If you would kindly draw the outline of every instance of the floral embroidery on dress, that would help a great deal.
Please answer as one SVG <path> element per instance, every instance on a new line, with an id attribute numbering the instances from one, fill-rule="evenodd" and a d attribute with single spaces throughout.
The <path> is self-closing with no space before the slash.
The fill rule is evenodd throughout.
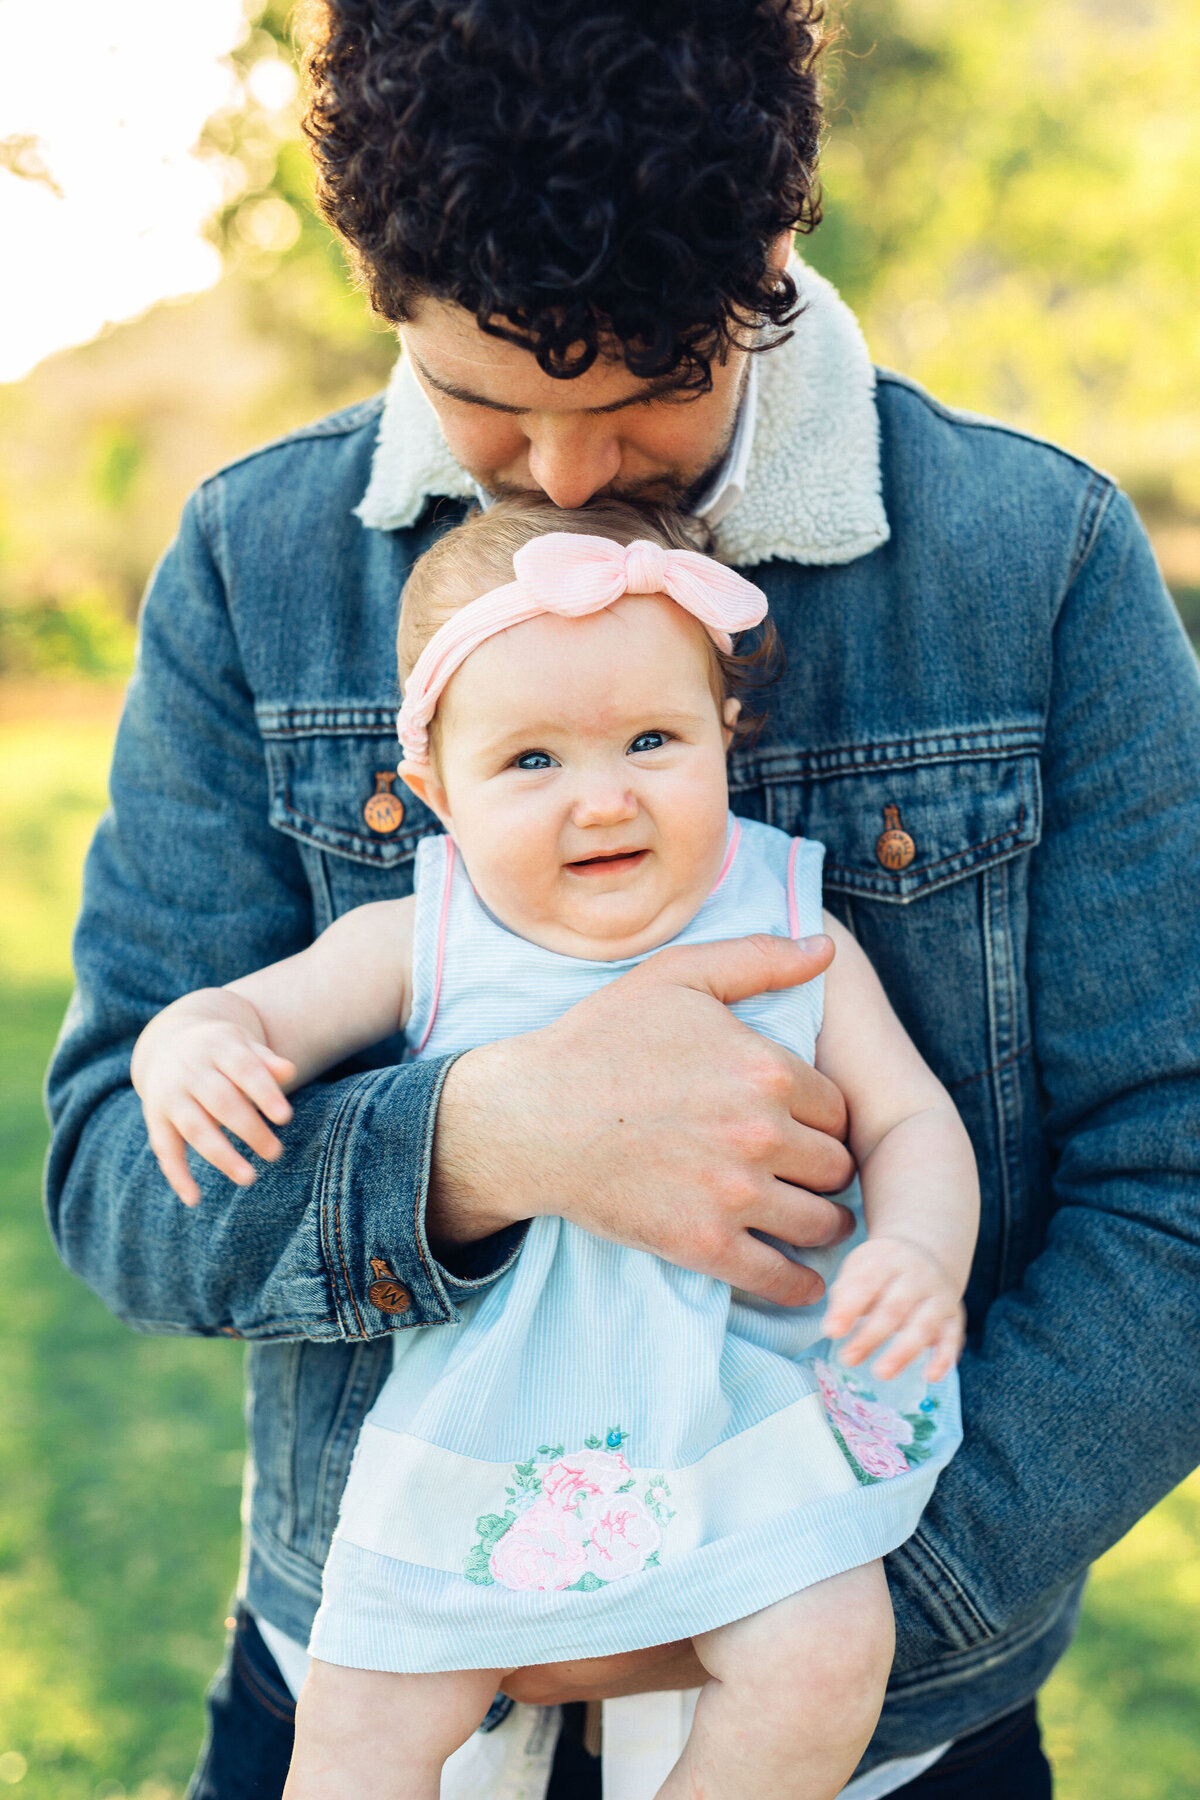
<path id="1" fill-rule="evenodd" d="M 658 1564 L 664 1530 L 674 1515 L 668 1504 L 670 1489 L 664 1475 L 650 1476 L 643 1495 L 637 1496 L 638 1479 L 620 1450 L 627 1434 L 613 1427 L 603 1437 L 589 1437 L 581 1450 L 567 1454 L 562 1446 L 541 1445 L 535 1456 L 514 1466 L 504 1512 L 481 1515 L 476 1522 L 477 1541 L 466 1557 L 464 1575 L 479 1585 L 499 1584 L 518 1591 L 570 1590 L 589 1591 Z"/>
<path id="2" fill-rule="evenodd" d="M 903 1474 L 930 1456 L 929 1440 L 936 1434 L 938 1401 L 927 1394 L 916 1413 L 902 1414 L 879 1400 L 869 1387 L 818 1358 L 813 1365 L 831 1429 L 857 1480 L 865 1486 Z"/>

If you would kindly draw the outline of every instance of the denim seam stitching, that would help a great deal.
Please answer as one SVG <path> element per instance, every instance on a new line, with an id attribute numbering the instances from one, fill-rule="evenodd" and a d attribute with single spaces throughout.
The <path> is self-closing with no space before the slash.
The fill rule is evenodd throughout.
<path id="1" fill-rule="evenodd" d="M 273 1687 L 269 1687 L 250 1661 L 240 1644 L 235 1643 L 234 1660 L 244 1683 L 260 1706 L 285 1723 L 294 1723 L 295 1707 L 294 1701 L 289 1711 L 282 1710 Z"/>
<path id="2" fill-rule="evenodd" d="M 969 1621 L 985 1638 L 996 1636 L 995 1627 L 982 1611 L 978 1608 L 954 1573 L 933 1548 L 926 1536 L 917 1532 L 911 1541 L 915 1555 L 923 1556 L 950 1592 L 941 1595 L 962 1630 L 964 1621 Z M 958 1606 L 951 1605 L 954 1600 Z"/>
<path id="3" fill-rule="evenodd" d="M 1094 549 L 1101 528 L 1110 508 L 1115 489 L 1111 483 L 1105 483 L 1096 475 L 1087 489 L 1074 547 L 1072 560 L 1059 602 L 1059 611 L 1067 592 L 1073 584 Z"/>
<path id="4" fill-rule="evenodd" d="M 1006 1057 L 982 1070 L 964 1077 L 944 1081 L 943 1085 L 949 1090 L 985 1079 L 1029 1056 L 1033 1047 L 1031 1041 L 1026 1041 Z"/>
<path id="5" fill-rule="evenodd" d="M 335 1265 L 329 1238 L 329 1224 L 331 1211 L 338 1252 L 350 1304 L 361 1338 L 366 1336 L 357 1307 L 342 1249 L 340 1233 L 340 1188 L 349 1130 L 345 1122 L 348 1114 L 354 1112 L 362 1083 L 358 1084 L 345 1096 L 334 1120 L 322 1168 L 320 1194 L 320 1215 L 322 1242 L 327 1265 L 333 1275 L 333 1298 L 344 1337 L 352 1340 L 339 1296 Z M 337 1163 L 337 1178 L 333 1173 L 335 1158 Z M 333 1189 L 331 1205 L 330 1200 L 331 1183 Z"/>
<path id="6" fill-rule="evenodd" d="M 452 1056 L 444 1062 L 427 1110 L 422 1145 L 422 1153 L 413 1202 L 413 1225 L 414 1239 L 427 1279 L 445 1308 L 447 1321 L 457 1317 L 457 1309 L 426 1255 L 426 1237 L 424 1222 L 432 1164 L 433 1141 L 439 1104 L 447 1075 L 457 1056 Z"/>

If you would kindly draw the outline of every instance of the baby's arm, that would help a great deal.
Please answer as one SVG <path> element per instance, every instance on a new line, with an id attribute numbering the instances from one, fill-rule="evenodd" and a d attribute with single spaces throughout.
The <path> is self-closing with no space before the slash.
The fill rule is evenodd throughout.
<path id="1" fill-rule="evenodd" d="M 839 1353 L 846 1363 L 861 1363 L 888 1338 L 893 1339 L 874 1366 L 881 1380 L 895 1376 L 922 1351 L 930 1349 L 929 1379 L 938 1380 L 952 1367 L 962 1346 L 964 1293 L 978 1229 L 979 1188 L 972 1146 L 954 1105 L 898 1021 L 871 966 L 855 939 L 827 913 L 824 926 L 838 950 L 826 977 L 824 1017 L 815 1063 L 844 1092 L 850 1117 L 850 1144 L 859 1165 L 868 1240 L 848 1255 L 831 1289 L 826 1320 L 831 1338 L 858 1329 Z"/>
<path id="2" fill-rule="evenodd" d="M 266 1121 L 285 1125 L 292 1115 L 285 1094 L 354 1053 L 404 1028 L 410 1010 L 413 903 L 411 898 L 367 904 L 340 917 L 304 951 L 220 988 L 198 990 L 179 999 L 153 1018 L 135 1044 L 130 1075 L 142 1102 L 151 1146 L 170 1185 L 186 1205 L 197 1205 L 201 1192 L 187 1169 L 185 1144 L 243 1187 L 254 1183 L 255 1171 L 224 1135 L 224 1126 L 265 1160 L 276 1160 L 283 1148 Z"/>

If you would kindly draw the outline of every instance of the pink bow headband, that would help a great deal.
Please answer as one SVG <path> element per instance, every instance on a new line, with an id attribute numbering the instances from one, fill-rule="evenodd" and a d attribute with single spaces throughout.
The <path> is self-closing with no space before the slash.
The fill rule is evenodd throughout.
<path id="1" fill-rule="evenodd" d="M 664 593 L 694 616 L 723 653 L 732 650 L 732 634 L 758 624 L 767 613 L 767 599 L 760 589 L 729 568 L 695 552 L 666 549 L 645 539 L 623 546 L 603 537 L 553 531 L 527 542 L 513 556 L 515 580 L 472 601 L 441 626 L 420 655 L 406 683 L 397 728 L 406 763 L 423 766 L 428 761 L 428 727 L 447 683 L 468 656 L 491 636 L 547 612 L 574 619 L 603 610 L 624 596 Z"/>

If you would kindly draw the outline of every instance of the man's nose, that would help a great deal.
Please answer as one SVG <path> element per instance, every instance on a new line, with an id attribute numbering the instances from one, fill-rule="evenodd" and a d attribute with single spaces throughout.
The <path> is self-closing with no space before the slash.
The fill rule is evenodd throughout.
<path id="1" fill-rule="evenodd" d="M 531 478 L 554 504 L 565 509 L 582 506 L 597 492 L 615 479 L 620 469 L 621 451 L 618 437 L 607 419 L 540 413 L 530 421 L 528 462 Z"/>

